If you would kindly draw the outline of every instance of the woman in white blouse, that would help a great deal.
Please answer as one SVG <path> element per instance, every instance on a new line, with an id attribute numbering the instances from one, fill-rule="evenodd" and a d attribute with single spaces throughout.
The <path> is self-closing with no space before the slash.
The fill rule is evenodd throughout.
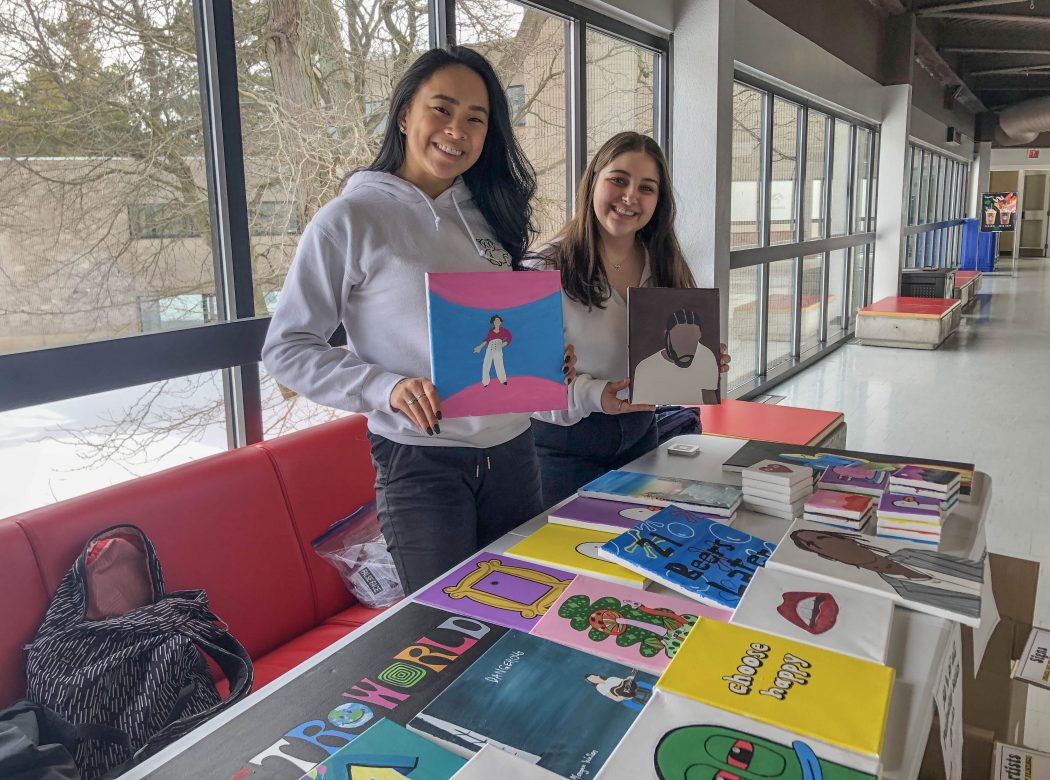
<path id="1" fill-rule="evenodd" d="M 528 263 L 534 268 L 557 269 L 561 272 L 567 340 L 574 343 L 578 360 L 568 411 L 534 415 L 533 429 L 540 461 L 544 504 L 549 506 L 572 494 L 582 485 L 609 470 L 616 469 L 654 448 L 659 443 L 654 406 L 630 404 L 626 399 L 628 383 L 627 320 L 627 288 L 643 286 L 686 288 L 697 286 L 684 259 L 674 231 L 675 205 L 665 156 L 652 137 L 626 131 L 609 139 L 593 157 L 583 175 L 577 195 L 576 215 L 550 244 L 540 249 Z M 730 358 L 722 344 L 718 370 L 727 371 Z"/>

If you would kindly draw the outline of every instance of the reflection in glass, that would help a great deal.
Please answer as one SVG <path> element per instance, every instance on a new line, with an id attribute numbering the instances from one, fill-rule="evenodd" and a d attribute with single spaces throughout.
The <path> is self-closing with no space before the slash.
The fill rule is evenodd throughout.
<path id="1" fill-rule="evenodd" d="M 727 387 L 732 389 L 754 379 L 758 349 L 757 310 L 758 294 L 758 266 L 730 270 L 729 300 L 728 311 L 729 330 L 727 345 L 732 358 L 731 366 L 727 376 Z"/>
<path id="2" fill-rule="evenodd" d="M 758 222 L 760 205 L 760 190 L 762 159 L 761 149 L 763 93 L 734 82 L 733 103 L 732 176 L 731 191 L 731 229 L 730 248 L 734 250 L 759 246 Z"/>
<path id="3" fill-rule="evenodd" d="M 791 358 L 791 342 L 793 331 L 794 289 L 795 283 L 794 260 L 788 259 L 769 263 L 769 285 L 767 323 L 767 372 Z"/>
<path id="4" fill-rule="evenodd" d="M 0 467 L 5 483 L 18 489 L 0 490 L 0 517 L 5 517 L 198 459 L 228 449 L 221 372 L 210 372 L 0 413 Z"/>
<path id="5" fill-rule="evenodd" d="M 796 239 L 797 218 L 795 203 L 798 183 L 797 146 L 800 108 L 796 104 L 774 97 L 773 108 L 773 129 L 771 142 L 772 164 L 772 175 L 770 195 L 770 244 L 793 243 Z"/>
<path id="6" fill-rule="evenodd" d="M 804 356 L 806 352 L 819 346 L 821 287 L 823 260 L 823 255 L 810 255 L 803 258 L 803 286 L 801 300 L 801 329 L 800 352 Z"/>
<path id="7" fill-rule="evenodd" d="M 829 119 L 826 115 L 814 110 L 808 110 L 805 179 L 803 205 L 803 217 L 805 225 L 805 238 L 810 239 L 825 237 L 824 210 L 824 184 L 826 180 L 826 138 Z"/>
<path id="8" fill-rule="evenodd" d="M 653 80 L 656 61 L 654 52 L 588 28 L 586 34 L 587 156 L 588 160 L 605 141 L 617 133 L 631 130 L 651 136 L 653 132 Z"/>

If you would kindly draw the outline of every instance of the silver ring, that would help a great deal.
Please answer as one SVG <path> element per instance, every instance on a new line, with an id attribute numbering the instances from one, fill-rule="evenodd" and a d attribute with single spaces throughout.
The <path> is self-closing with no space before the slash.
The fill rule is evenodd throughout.
<path id="1" fill-rule="evenodd" d="M 415 398 L 414 398 L 407 401 L 407 406 L 410 406 L 414 404 L 416 400 Z"/>
<path id="2" fill-rule="evenodd" d="M 422 393 L 421 395 L 414 396 L 414 400 L 419 400 L 424 397 Z"/>

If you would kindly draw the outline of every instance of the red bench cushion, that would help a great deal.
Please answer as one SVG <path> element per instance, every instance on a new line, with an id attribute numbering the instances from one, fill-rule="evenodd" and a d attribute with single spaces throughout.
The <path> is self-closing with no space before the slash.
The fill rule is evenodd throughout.
<path id="1" fill-rule="evenodd" d="M 32 549 L 21 528 L 13 523 L 0 523 L 0 634 L 4 635 L 0 641 L 0 707 L 6 706 L 25 694 L 24 661 L 22 647 L 33 639 L 43 618 L 49 603 L 49 596 L 40 577 Z"/>
<path id="2" fill-rule="evenodd" d="M 353 599 L 334 568 L 314 553 L 310 543 L 332 524 L 374 499 L 374 470 L 371 463 L 366 421 L 362 415 L 352 415 L 326 424 L 254 445 L 269 455 L 292 512 L 300 548 L 312 580 L 316 609 L 312 624 L 318 624 L 353 603 Z"/>

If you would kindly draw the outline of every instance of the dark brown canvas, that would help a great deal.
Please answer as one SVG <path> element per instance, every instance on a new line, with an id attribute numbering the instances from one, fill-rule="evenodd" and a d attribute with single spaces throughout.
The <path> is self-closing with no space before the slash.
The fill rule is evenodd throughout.
<path id="1" fill-rule="evenodd" d="M 675 404 L 719 403 L 718 357 L 720 340 L 719 323 L 719 291 L 715 289 L 679 289 L 643 287 L 628 289 L 629 337 L 629 357 L 632 403 Z M 699 332 L 699 344 L 695 340 Z"/>

